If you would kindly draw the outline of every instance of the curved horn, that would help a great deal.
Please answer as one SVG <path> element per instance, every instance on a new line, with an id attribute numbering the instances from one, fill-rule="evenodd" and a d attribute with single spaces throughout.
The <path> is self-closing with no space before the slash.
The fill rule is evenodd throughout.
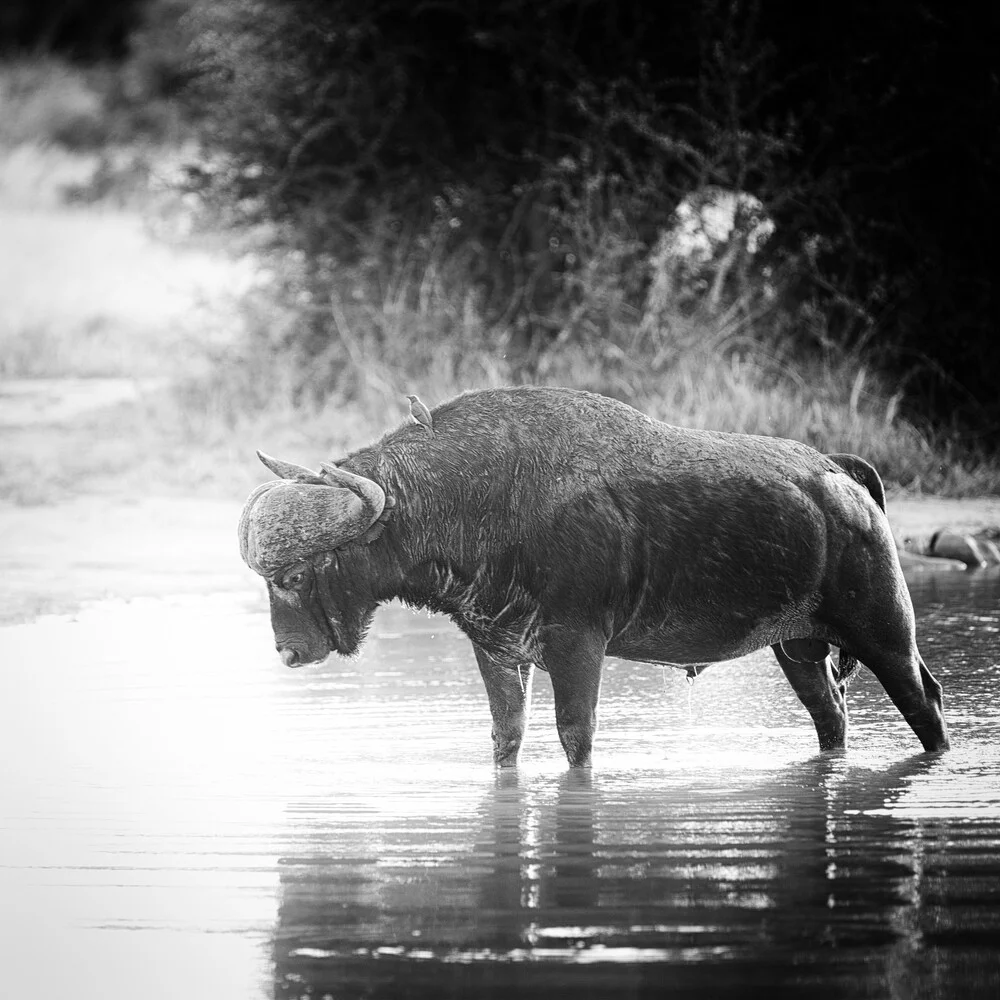
<path id="1" fill-rule="evenodd" d="M 324 482 L 329 486 L 346 488 L 363 496 L 368 496 L 373 488 L 381 493 L 381 488 L 371 480 L 347 471 L 332 463 L 320 462 L 320 474 Z"/>
<path id="2" fill-rule="evenodd" d="M 310 483 L 321 485 L 324 480 L 314 471 L 305 467 L 277 459 L 257 450 L 256 454 L 264 466 L 281 479 L 297 482 Z"/>
<path id="3" fill-rule="evenodd" d="M 263 484 L 251 493 L 241 515 L 239 529 L 241 555 L 249 567 L 262 576 L 272 577 L 285 567 L 317 553 L 330 551 L 365 535 L 381 515 L 386 504 L 385 493 L 372 481 L 337 469 L 342 478 L 337 484 L 321 485 L 283 480 Z"/>

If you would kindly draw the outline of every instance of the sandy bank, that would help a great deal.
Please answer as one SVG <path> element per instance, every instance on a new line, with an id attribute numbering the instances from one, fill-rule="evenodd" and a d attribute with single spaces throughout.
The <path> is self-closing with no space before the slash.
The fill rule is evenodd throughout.
<path id="1" fill-rule="evenodd" d="M 984 531 L 1000 530 L 1000 497 L 984 497 L 972 499 L 955 499 L 932 497 L 897 496 L 887 498 L 887 512 L 894 532 L 898 540 L 928 536 L 939 529 L 947 527 L 958 533 L 976 535 Z"/>

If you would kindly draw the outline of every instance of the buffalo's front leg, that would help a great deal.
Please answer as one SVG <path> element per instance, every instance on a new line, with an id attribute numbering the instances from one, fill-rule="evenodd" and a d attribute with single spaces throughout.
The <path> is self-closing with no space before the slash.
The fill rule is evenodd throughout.
<path id="1" fill-rule="evenodd" d="M 590 766 L 593 741 L 597 728 L 597 708 L 600 692 L 602 669 L 606 641 L 602 635 L 562 626 L 548 626 L 543 631 L 542 641 L 544 666 L 549 672 L 553 689 L 557 730 L 571 767 Z"/>
<path id="2" fill-rule="evenodd" d="M 781 646 L 776 644 L 772 648 L 785 675 L 798 697 L 813 719 L 822 751 L 846 748 L 847 715 L 844 685 L 838 683 L 835 679 L 832 662 L 827 655 L 817 662 L 806 662 L 794 660 L 785 653 Z"/>
<path id="3" fill-rule="evenodd" d="M 531 684 L 534 665 L 529 663 L 520 663 L 495 656 L 474 644 L 474 649 L 480 671 L 486 687 L 493 721 L 492 734 L 494 749 L 494 762 L 499 767 L 515 767 L 530 713 Z"/>

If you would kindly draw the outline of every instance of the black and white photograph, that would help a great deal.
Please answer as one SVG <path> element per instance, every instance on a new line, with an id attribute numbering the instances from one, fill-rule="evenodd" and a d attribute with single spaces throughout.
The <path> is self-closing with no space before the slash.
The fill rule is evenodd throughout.
<path id="1" fill-rule="evenodd" d="M 727 0 L 5 0 L 0 9 L 0 999 L 74 1000 L 998 1000 L 1000 989 L 1000 11 L 940 0 L 847 0 L 831 5 Z"/>

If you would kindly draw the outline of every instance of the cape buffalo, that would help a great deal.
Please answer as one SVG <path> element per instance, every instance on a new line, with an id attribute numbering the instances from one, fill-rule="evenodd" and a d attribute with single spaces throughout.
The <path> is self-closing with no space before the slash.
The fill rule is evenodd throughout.
<path id="1" fill-rule="evenodd" d="M 527 724 L 532 666 L 548 671 L 553 686 L 557 730 L 571 766 L 590 764 L 605 653 L 631 660 L 691 666 L 734 658 L 770 645 L 790 683 L 814 720 L 821 749 L 842 748 L 846 740 L 845 681 L 859 660 L 874 673 L 928 752 L 948 748 L 940 685 L 924 665 L 916 647 L 913 610 L 884 511 L 884 491 L 874 468 L 855 456 L 825 456 L 801 443 L 775 438 L 684 429 L 661 423 L 614 399 L 567 389 L 525 387 L 468 392 L 435 408 L 425 422 L 413 421 L 317 472 L 257 454 L 279 478 L 252 491 L 238 528 L 243 559 L 267 581 L 276 646 L 286 666 L 357 652 L 379 604 L 393 599 L 450 616 L 471 641 L 492 709 L 494 757 L 497 766 L 515 765 Z M 840 648 L 839 667 L 828 656 L 831 644 Z"/>

